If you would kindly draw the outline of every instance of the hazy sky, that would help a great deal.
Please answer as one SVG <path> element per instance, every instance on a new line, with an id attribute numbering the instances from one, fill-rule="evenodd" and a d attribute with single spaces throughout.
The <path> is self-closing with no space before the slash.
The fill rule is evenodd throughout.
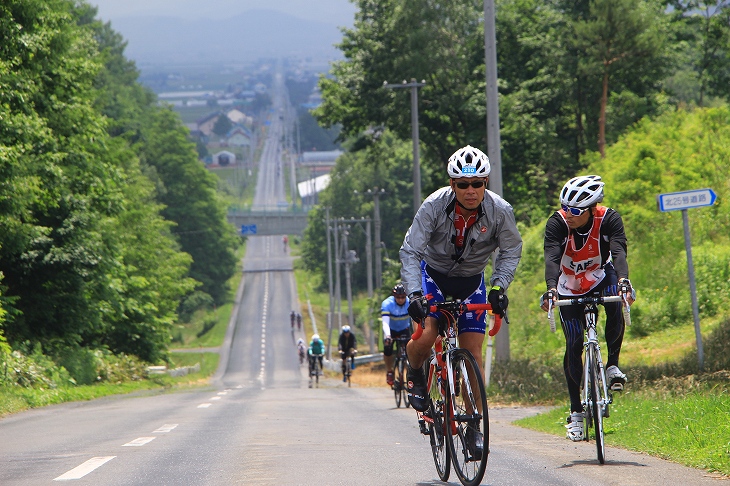
<path id="1" fill-rule="evenodd" d="M 86 0 L 90 4 L 98 6 L 98 17 L 106 21 L 113 21 L 119 18 L 133 16 L 163 15 L 188 19 L 197 18 L 221 19 L 253 9 L 263 9 L 281 11 L 302 19 L 317 20 L 342 26 L 352 26 L 356 6 L 348 0 Z"/>

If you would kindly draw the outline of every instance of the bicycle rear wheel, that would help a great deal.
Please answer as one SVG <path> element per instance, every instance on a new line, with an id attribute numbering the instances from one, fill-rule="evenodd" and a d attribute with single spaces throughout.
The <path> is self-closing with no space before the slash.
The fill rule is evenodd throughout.
<path id="1" fill-rule="evenodd" d="M 428 429 L 434 462 L 435 463 L 440 480 L 446 482 L 450 476 L 451 460 L 450 453 L 445 432 L 446 429 L 444 419 L 445 402 L 442 396 L 439 400 L 430 400 L 429 415 L 433 418 L 433 423 L 428 423 Z"/>
<path id="2" fill-rule="evenodd" d="M 394 369 L 395 373 L 395 377 L 393 385 L 394 396 L 397 409 L 400 408 L 405 388 L 403 385 L 403 366 L 402 361 L 400 357 L 396 357 Z"/>
<path id="3" fill-rule="evenodd" d="M 595 438 L 598 460 L 601 464 L 605 463 L 604 435 L 603 424 L 603 410 L 602 389 L 600 383 L 597 358 L 595 349 L 589 347 L 587 352 L 589 361 L 589 377 L 590 391 L 589 395 L 590 399 L 590 411 L 592 418 L 595 434 Z"/>
<path id="4" fill-rule="evenodd" d="M 447 435 L 450 453 L 455 472 L 464 486 L 474 486 L 480 484 L 485 472 L 489 450 L 488 410 L 483 380 L 476 361 L 470 352 L 464 349 L 457 349 L 450 353 L 449 359 L 453 375 L 447 378 L 453 381 L 455 392 L 453 396 L 448 392 L 446 412 L 451 433 Z"/>

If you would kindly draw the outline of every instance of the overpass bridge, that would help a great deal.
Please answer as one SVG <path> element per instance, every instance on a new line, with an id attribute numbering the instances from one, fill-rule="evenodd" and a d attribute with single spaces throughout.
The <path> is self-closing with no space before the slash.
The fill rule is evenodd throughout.
<path id="1" fill-rule="evenodd" d="M 307 223 L 308 209 L 275 206 L 250 209 L 230 208 L 226 219 L 236 227 L 242 236 L 259 236 L 293 234 L 302 235 Z"/>

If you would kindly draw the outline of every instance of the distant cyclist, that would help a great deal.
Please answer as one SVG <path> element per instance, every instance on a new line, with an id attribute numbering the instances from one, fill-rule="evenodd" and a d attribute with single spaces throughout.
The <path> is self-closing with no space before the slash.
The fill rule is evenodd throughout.
<path id="1" fill-rule="evenodd" d="M 343 363 L 343 370 L 347 365 L 347 360 L 349 357 L 354 368 L 354 357 L 357 353 L 356 344 L 356 339 L 349 325 L 344 325 L 340 335 L 338 345 Z M 347 378 L 343 375 L 343 383 Z"/>
<path id="2" fill-rule="evenodd" d="M 394 372 L 393 339 L 400 337 L 410 337 L 411 331 L 411 321 L 408 311 L 407 293 L 404 286 L 399 283 L 392 290 L 392 295 L 387 298 L 382 302 L 381 309 L 381 313 L 383 332 L 384 356 L 384 360 L 386 368 L 386 380 L 388 385 L 392 386 L 394 381 Z"/>
<path id="3" fill-rule="evenodd" d="M 555 212 L 547 221 L 544 240 L 545 276 L 548 291 L 544 294 L 541 302 L 543 310 L 548 311 L 548 301 L 563 298 L 573 298 L 588 294 L 599 293 L 603 295 L 626 295 L 630 305 L 634 300 L 627 260 L 627 241 L 621 217 L 615 210 L 599 205 L 604 197 L 604 183 L 597 174 L 572 178 L 564 186 L 560 194 L 561 209 Z M 581 379 L 583 374 L 583 328 L 585 320 L 583 305 L 559 307 L 563 331 L 566 337 L 566 349 L 564 357 L 564 369 L 571 406 L 571 413 L 568 418 L 567 437 L 574 441 L 582 441 L 584 417 L 580 394 Z M 612 390 L 622 390 L 628 378 L 618 367 L 625 327 L 620 303 L 604 303 L 606 315 L 605 337 L 608 350 L 606 365 L 606 376 Z"/>
<path id="4" fill-rule="evenodd" d="M 323 368 L 324 342 L 317 333 L 312 335 L 308 350 L 309 360 L 309 371 L 311 376 L 314 370 L 315 366 L 315 360 L 319 359 L 320 369 L 324 369 Z"/>
<path id="5" fill-rule="evenodd" d="M 300 364 L 301 365 L 305 361 L 307 352 L 307 347 L 305 344 L 303 339 L 299 338 L 297 342 L 297 348 Z"/>
<path id="6" fill-rule="evenodd" d="M 296 314 L 296 320 L 297 328 L 300 332 L 301 331 L 302 319 L 302 315 L 299 313 Z"/>
<path id="7" fill-rule="evenodd" d="M 295 326 L 296 320 L 296 314 L 297 314 L 293 309 L 290 314 L 290 322 L 292 331 L 293 331 Z"/>

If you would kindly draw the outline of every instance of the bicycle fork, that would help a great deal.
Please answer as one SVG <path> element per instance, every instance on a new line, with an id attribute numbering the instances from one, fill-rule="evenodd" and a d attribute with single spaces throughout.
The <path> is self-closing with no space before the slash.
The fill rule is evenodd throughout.
<path id="1" fill-rule="evenodd" d="M 608 393 L 604 366 L 601 355 L 599 342 L 597 337 L 596 324 L 597 309 L 594 305 L 587 307 L 585 312 L 586 330 L 586 341 L 584 344 L 584 352 L 585 360 L 583 378 L 583 402 L 584 410 L 592 410 L 592 398 L 590 392 L 590 368 L 593 364 L 588 356 L 594 356 L 596 367 L 596 382 L 600 382 L 600 385 L 602 393 L 596 393 L 600 401 L 599 406 L 602 416 L 609 417 L 608 405 L 612 403 L 612 394 Z M 589 352 L 592 348 L 593 352 Z"/>

